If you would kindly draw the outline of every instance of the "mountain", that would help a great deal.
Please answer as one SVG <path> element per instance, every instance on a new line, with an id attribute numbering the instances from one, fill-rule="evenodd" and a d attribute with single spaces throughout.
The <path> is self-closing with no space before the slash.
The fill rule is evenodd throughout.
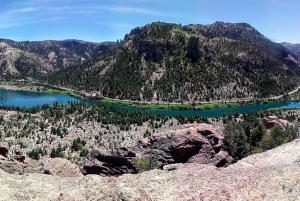
<path id="1" fill-rule="evenodd" d="M 230 23 L 220 22 L 218 21 L 213 24 L 209 25 L 199 25 L 201 24 L 195 25 L 195 26 L 198 31 L 204 31 L 204 35 L 206 33 L 209 37 L 213 37 L 220 36 L 231 39 L 236 40 L 242 41 L 255 45 L 275 54 L 281 53 L 282 56 L 285 56 L 290 53 L 281 44 L 275 43 L 270 40 L 250 25 L 246 23 Z"/>
<path id="2" fill-rule="evenodd" d="M 48 83 L 75 88 L 84 91 L 99 91 L 103 96 L 112 98 L 148 101 L 166 101 L 170 102 L 193 101 L 228 100 L 243 98 L 266 97 L 282 94 L 298 86 L 300 79 L 299 65 L 293 53 L 281 45 L 271 41 L 249 25 L 244 23 L 225 23 L 217 22 L 211 25 L 193 25 L 183 26 L 175 24 L 158 22 L 135 28 L 114 48 L 102 53 L 98 57 L 78 66 L 64 69 L 48 77 Z"/>
<path id="3" fill-rule="evenodd" d="M 300 44 L 293 44 L 285 42 L 284 43 L 280 43 L 289 50 L 292 51 L 296 56 L 297 54 L 297 56 L 299 60 L 300 54 Z"/>
<path id="4" fill-rule="evenodd" d="M 51 40 L 45 41 L 35 41 L 31 42 L 27 41 L 18 42 L 6 39 L 0 39 L 0 72 L 2 76 L 24 77 L 29 76 L 35 77 L 65 68 L 72 65 L 79 65 L 97 56 L 101 52 L 106 50 L 114 44 L 110 42 L 97 43 L 75 40 L 71 40 L 55 41 Z"/>

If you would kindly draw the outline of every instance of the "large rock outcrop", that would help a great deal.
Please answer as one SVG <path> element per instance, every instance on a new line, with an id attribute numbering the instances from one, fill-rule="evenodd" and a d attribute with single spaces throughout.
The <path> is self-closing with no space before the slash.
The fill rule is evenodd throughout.
<path id="1" fill-rule="evenodd" d="M 140 56 L 144 54 L 145 56 L 145 60 L 150 60 L 155 62 L 159 62 L 163 60 L 165 55 L 166 51 L 174 51 L 176 48 L 176 43 L 172 41 L 168 40 L 163 41 L 153 40 L 141 40 L 139 43 L 138 55 Z"/>
<path id="2" fill-rule="evenodd" d="M 215 50 L 214 50 L 208 46 L 201 43 L 200 39 L 201 38 L 192 36 L 192 37 L 189 38 L 187 48 L 187 52 L 186 57 L 191 59 L 193 61 L 191 62 L 196 62 L 199 60 L 204 59 L 207 61 L 211 62 L 214 58 L 216 54 Z"/>
<path id="3" fill-rule="evenodd" d="M 270 129 L 277 125 L 281 127 L 285 130 L 289 127 L 292 127 L 293 125 L 293 124 L 286 120 L 280 119 L 276 116 L 267 116 L 262 119 L 262 122 L 264 126 L 266 129 Z"/>
<path id="4" fill-rule="evenodd" d="M 27 157 L 27 159 L 22 151 L 18 150 L 14 151 L 14 153 L 11 153 L 9 158 L 7 158 L 7 153 L 9 149 L 9 145 L 6 143 L 0 143 L 0 147 L 3 150 L 0 156 L 0 169 L 10 174 L 19 174 L 21 175 L 29 173 L 34 173 L 45 174 L 56 175 L 62 177 L 76 177 L 83 176 L 78 166 L 65 159 L 61 158 L 48 158 L 44 160 L 40 163 L 40 162 Z"/>
<path id="5" fill-rule="evenodd" d="M 250 200 L 261 201 L 278 200 L 283 201 L 296 200 L 300 200 L 300 170 L 299 166 L 300 152 L 300 140 L 296 140 L 292 142 L 260 154 L 256 154 L 245 158 L 225 168 L 217 168 L 212 165 L 208 165 L 192 163 L 166 165 L 163 170 L 153 170 L 137 174 L 125 174 L 118 177 L 104 177 L 97 175 L 88 175 L 84 177 L 66 178 L 55 176 L 38 174 L 18 175 L 11 175 L 0 170 L 0 200 L 70 200 L 74 201 L 93 200 L 103 200 L 107 201 L 118 200 L 130 201 L 137 200 L 143 201 L 154 200 L 158 201 L 203 200 L 217 200 L 221 201 Z"/>
<path id="6" fill-rule="evenodd" d="M 8 155 L 9 150 L 10 148 L 8 143 L 6 142 L 0 142 L 0 169 L 8 173 L 13 174 L 37 173 L 42 173 L 42 166 L 36 161 L 29 158 L 25 158 L 25 156 L 23 152 L 19 150 L 14 151 Z"/>
<path id="7" fill-rule="evenodd" d="M 0 158 L 0 169 L 10 174 L 17 174 L 36 173 L 43 173 L 42 166 L 36 161 L 32 159 L 28 158 L 24 159 L 24 161 L 22 162 L 17 161 L 17 160 L 5 158 Z"/>
<path id="8" fill-rule="evenodd" d="M 227 152 L 222 149 L 222 140 L 223 138 L 212 125 L 201 123 L 203 124 L 188 124 L 184 125 L 179 129 L 175 131 L 170 130 L 162 133 L 153 134 L 151 137 L 140 140 L 136 146 L 127 148 L 122 148 L 111 151 L 103 150 L 97 148 L 93 149 L 88 157 L 83 160 L 83 166 L 82 168 L 86 174 L 120 175 L 126 173 L 137 173 L 141 171 L 140 163 L 147 163 L 149 169 L 156 167 L 162 168 L 164 165 L 176 163 L 188 163 L 211 164 L 220 167 L 226 166 L 232 162 L 232 159 Z"/>
<path id="9" fill-rule="evenodd" d="M 56 175 L 62 177 L 76 177 L 83 176 L 78 166 L 65 159 L 61 158 L 49 158 L 44 161 L 44 165 L 43 169 L 45 174 Z"/>

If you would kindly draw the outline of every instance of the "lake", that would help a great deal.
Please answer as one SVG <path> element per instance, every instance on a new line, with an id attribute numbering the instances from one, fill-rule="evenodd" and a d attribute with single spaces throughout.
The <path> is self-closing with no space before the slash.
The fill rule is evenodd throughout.
<path id="1" fill-rule="evenodd" d="M 68 95 L 52 94 L 48 94 L 29 92 L 20 91 L 0 90 L 0 105 L 12 106 L 12 105 L 21 107 L 25 106 L 26 107 L 32 107 L 38 105 L 42 106 L 43 104 L 47 104 L 52 105 L 56 100 L 60 104 L 65 104 L 69 101 L 76 101 L 80 100 Z M 213 117 L 222 116 L 224 112 L 231 113 L 237 110 L 241 113 L 245 113 L 252 110 L 256 111 L 265 110 L 272 108 L 280 108 L 284 107 L 289 108 L 294 108 L 292 107 L 300 108 L 300 102 L 288 102 L 284 103 L 272 103 L 263 105 L 261 104 L 250 105 L 228 108 L 217 109 L 211 110 L 167 110 L 159 109 L 151 110 L 154 114 L 163 113 L 168 116 L 175 116 L 180 114 L 186 117 L 192 116 L 197 114 L 203 117 Z M 138 108 L 124 107 L 130 111 L 138 110 L 136 109 Z"/>
<path id="2" fill-rule="evenodd" d="M 42 106 L 43 104 L 47 104 L 51 105 L 56 101 L 60 104 L 65 104 L 69 102 L 67 101 L 75 101 L 79 99 L 77 99 L 68 95 L 51 94 L 47 94 L 30 92 L 18 91 L 4 90 L 0 90 L 0 105 L 12 106 L 17 106 L 21 107 L 25 106 L 26 107 L 32 107 L 38 105 Z"/>

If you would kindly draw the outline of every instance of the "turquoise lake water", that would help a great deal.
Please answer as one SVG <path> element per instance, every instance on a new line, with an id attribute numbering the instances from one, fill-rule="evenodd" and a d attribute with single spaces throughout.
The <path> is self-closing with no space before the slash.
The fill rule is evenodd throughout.
<path id="1" fill-rule="evenodd" d="M 60 104 L 64 104 L 69 102 L 67 101 L 74 101 L 79 100 L 67 95 L 51 94 L 46 94 L 30 92 L 16 91 L 4 90 L 0 90 L 0 105 L 12 106 L 12 105 L 21 107 L 25 106 L 26 107 L 32 107 L 38 105 L 42 106 L 43 104 L 47 104 L 51 105 L 56 101 Z"/>
<path id="2" fill-rule="evenodd" d="M 76 101 L 80 100 L 68 95 L 50 94 L 45 94 L 39 93 L 18 91 L 0 90 L 0 105 L 12 106 L 12 105 L 21 107 L 26 106 L 24 107 L 29 107 L 46 104 L 52 105 L 56 100 L 60 104 L 65 104 L 69 101 Z M 161 109 L 151 110 L 154 114 L 163 113 L 168 116 L 175 116 L 181 114 L 186 117 L 198 114 L 203 117 L 213 117 L 222 116 L 224 112 L 228 113 L 232 113 L 237 109 L 241 113 L 243 113 L 254 110 L 255 111 L 266 110 L 272 108 L 280 108 L 284 107 L 289 108 L 294 108 L 292 107 L 300 108 L 300 102 L 288 102 L 284 103 L 273 103 L 262 105 L 263 104 L 249 105 L 236 107 L 202 111 L 200 110 L 165 110 Z M 124 107 L 130 111 L 138 110 L 136 108 Z"/>

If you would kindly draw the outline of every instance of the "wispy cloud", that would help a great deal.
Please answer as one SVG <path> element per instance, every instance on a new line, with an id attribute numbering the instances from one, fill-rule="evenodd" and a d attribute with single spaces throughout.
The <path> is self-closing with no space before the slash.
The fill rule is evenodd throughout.
<path id="1" fill-rule="evenodd" d="M 24 22 L 24 24 L 33 24 L 41 22 L 45 22 L 54 21 L 65 19 L 64 17 L 52 17 L 54 18 L 49 18 L 41 19 L 33 20 Z"/>
<path id="2" fill-rule="evenodd" d="M 112 23 L 108 22 L 99 22 L 95 23 L 98 25 L 102 25 L 118 28 L 133 28 L 137 26 L 132 24 L 127 23 L 119 22 L 121 23 L 110 22 Z"/>
<path id="3" fill-rule="evenodd" d="M 170 13 L 164 12 L 156 11 L 149 9 L 142 8 L 138 7 L 108 7 L 104 6 L 102 7 L 97 7 L 100 9 L 116 12 L 125 13 L 135 13 L 147 15 L 162 16 L 166 17 L 173 16 L 175 15 Z"/>
<path id="4" fill-rule="evenodd" d="M 36 8 L 30 7 L 25 7 L 27 8 L 23 8 L 10 11 L 12 12 L 19 13 L 23 13 L 32 12 L 36 11 Z"/>

